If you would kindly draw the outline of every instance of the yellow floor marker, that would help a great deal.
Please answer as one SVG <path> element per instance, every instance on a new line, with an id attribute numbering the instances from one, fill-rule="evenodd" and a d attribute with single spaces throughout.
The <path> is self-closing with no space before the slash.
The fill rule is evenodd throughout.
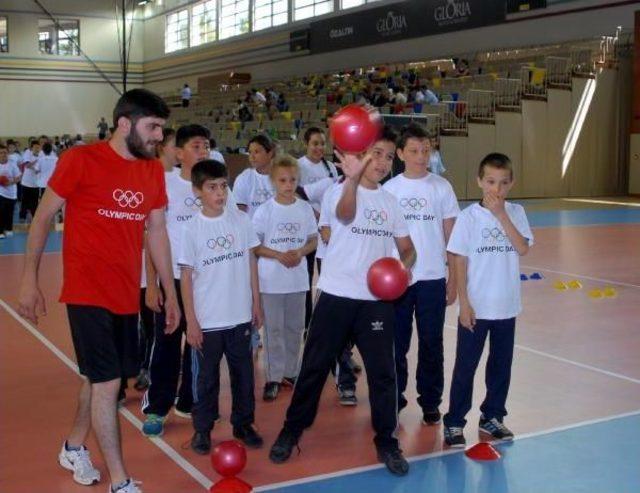
<path id="1" fill-rule="evenodd" d="M 606 297 L 611 298 L 613 298 L 617 296 L 617 292 L 615 288 L 611 287 L 605 287 L 603 291 L 603 295 Z"/>
<path id="2" fill-rule="evenodd" d="M 594 289 L 590 291 L 589 292 L 589 297 L 590 297 L 594 299 L 598 299 L 603 297 L 603 291 L 599 289 Z"/>
<path id="3" fill-rule="evenodd" d="M 562 281 L 557 281 L 554 283 L 554 287 L 556 290 L 563 291 L 564 291 L 568 289 L 568 286 Z"/>
<path id="4" fill-rule="evenodd" d="M 582 285 L 580 281 L 576 280 L 572 280 L 567 283 L 568 288 L 573 290 L 582 289 L 583 286 Z"/>

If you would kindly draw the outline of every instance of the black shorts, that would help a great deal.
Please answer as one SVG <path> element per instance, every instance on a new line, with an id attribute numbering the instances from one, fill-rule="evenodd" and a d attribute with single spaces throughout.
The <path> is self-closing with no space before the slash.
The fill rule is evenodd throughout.
<path id="1" fill-rule="evenodd" d="M 100 383 L 122 378 L 134 377 L 139 372 L 138 349 L 138 315 L 117 315 L 102 307 L 78 305 L 67 305 L 67 309 L 72 338 L 80 374 L 86 376 L 91 383 Z"/>

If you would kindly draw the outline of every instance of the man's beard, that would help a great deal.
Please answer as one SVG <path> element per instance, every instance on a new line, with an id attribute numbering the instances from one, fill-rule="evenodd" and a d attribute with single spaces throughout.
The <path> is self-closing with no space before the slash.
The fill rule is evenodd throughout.
<path id="1" fill-rule="evenodd" d="M 149 150 L 140 136 L 137 132 L 133 125 L 129 134 L 125 139 L 127 146 L 129 152 L 135 157 L 141 159 L 156 159 L 156 145 L 154 144 L 151 150 Z"/>

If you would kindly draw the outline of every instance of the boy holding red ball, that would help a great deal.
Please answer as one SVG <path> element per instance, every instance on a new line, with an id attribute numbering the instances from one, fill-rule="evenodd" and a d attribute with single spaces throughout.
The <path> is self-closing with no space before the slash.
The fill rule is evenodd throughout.
<path id="1" fill-rule="evenodd" d="M 397 392 L 393 345 L 394 310 L 392 304 L 376 299 L 367 286 L 367 272 L 372 263 L 381 258 L 391 256 L 396 247 L 406 269 L 410 269 L 415 262 L 416 254 L 406 224 L 396 200 L 391 194 L 382 189 L 379 183 L 390 171 L 395 153 L 395 133 L 386 128 L 364 155 L 338 155 L 346 178 L 342 183 L 329 190 L 324 199 L 319 225 L 331 227 L 331 238 L 325 254 L 318 287 L 321 291 L 312 318 L 304 350 L 301 367 L 284 425 L 270 452 L 271 462 L 280 463 L 287 461 L 305 429 L 312 424 L 317 413 L 320 396 L 331 367 L 348 341 L 353 340 L 362 355 L 368 378 L 373 428 L 376 433 L 374 440 L 379 459 L 394 475 L 405 475 L 410 467 L 402 454 L 395 433 L 397 426 Z M 346 258 L 354 260 L 345 263 Z"/>

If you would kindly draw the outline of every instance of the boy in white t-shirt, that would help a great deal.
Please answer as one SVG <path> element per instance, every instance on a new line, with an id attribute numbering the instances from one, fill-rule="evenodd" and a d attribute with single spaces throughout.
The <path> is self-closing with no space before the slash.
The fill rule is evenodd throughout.
<path id="1" fill-rule="evenodd" d="M 460 304 L 456 357 L 451 386 L 449 410 L 443 418 L 445 443 L 453 447 L 464 447 L 466 443 L 463 432 L 466 422 L 465 417 L 471 407 L 474 376 L 488 335 L 490 339 L 485 381 L 487 388 L 486 397 L 481 406 L 480 431 L 500 440 L 512 440 L 513 434 L 502 422 L 507 413 L 505 405 L 510 383 L 516 317 L 521 311 L 519 257 L 527 254 L 534 240 L 523 206 L 505 201 L 507 194 L 513 185 L 513 173 L 509 157 L 494 152 L 483 159 L 479 168 L 478 183 L 483 192 L 482 200 L 464 209 L 458 217 L 448 244 L 448 251 L 455 255 L 454 261 Z"/>
<path id="2" fill-rule="evenodd" d="M 293 385 L 297 373 L 302 331 L 305 325 L 305 295 L 310 286 L 304 259 L 309 252 L 315 250 L 317 245 L 317 225 L 313 210 L 309 203 L 295 197 L 300 170 L 295 158 L 285 154 L 274 159 L 270 175 L 276 191 L 276 196 L 260 206 L 253 217 L 253 226 L 262 244 L 257 250 L 261 298 L 265 316 L 265 362 L 266 382 L 262 400 L 271 401 L 276 399 L 282 382 Z"/>
<path id="3" fill-rule="evenodd" d="M 232 395 L 232 412 L 230 421 L 233 427 L 233 436 L 252 448 L 260 448 L 264 442 L 253 427 L 255 407 L 253 361 L 251 342 L 251 326 L 261 326 L 263 317 L 260 302 L 258 271 L 255 250 L 260 244 L 248 216 L 227 206 L 227 171 L 224 164 L 207 159 L 198 163 L 192 170 L 193 187 L 202 204 L 202 211 L 184 226 L 179 261 L 181 268 L 181 284 L 187 324 L 187 341 L 193 348 L 192 356 L 194 395 L 192 415 L 195 432 L 191 441 L 191 447 L 198 454 L 209 454 L 211 447 L 211 431 L 219 415 L 218 405 L 221 358 L 225 357 L 229 369 Z"/>
<path id="4" fill-rule="evenodd" d="M 446 307 L 454 302 L 456 297 L 455 276 L 450 268 L 447 281 L 447 260 L 446 245 L 459 210 L 457 199 L 449 182 L 439 176 L 429 173 L 427 167 L 430 149 L 428 135 L 420 125 L 412 124 L 404 129 L 398 142 L 397 155 L 404 162 L 405 171 L 385 183 L 384 188 L 395 196 L 407 222 L 412 240 L 418 254 L 412 273 L 412 283 L 402 297 L 395 301 L 396 322 L 395 333 L 395 358 L 398 381 L 398 391 L 399 411 L 408 405 L 404 395 L 408 379 L 407 353 L 410 347 L 415 316 L 418 339 L 418 353 L 416 375 L 418 403 L 423 413 L 423 423 L 429 425 L 438 423 L 441 417 L 439 406 L 442 400 L 444 381 L 443 331 Z"/>
<path id="5" fill-rule="evenodd" d="M 0 143 L 0 240 L 13 235 L 13 214 L 17 196 L 17 184 L 20 179 L 20 171 L 18 167 L 14 162 L 9 160 L 7 147 Z"/>
<path id="6" fill-rule="evenodd" d="M 149 378 L 150 384 L 142 400 L 142 410 L 146 417 L 142 431 L 147 436 L 160 436 L 164 430 L 164 420 L 173 406 L 174 412 L 178 417 L 189 418 L 193 402 L 192 389 L 192 379 L 191 348 L 187 345 L 182 349 L 183 336 L 186 332 L 187 325 L 182 303 L 178 257 L 180 253 L 182 236 L 182 226 L 193 219 L 200 212 L 200 201 L 194 192 L 191 181 L 191 172 L 196 163 L 208 158 L 210 133 L 206 127 L 196 124 L 181 126 L 175 135 L 176 157 L 182 166 L 165 173 L 165 179 L 168 202 L 165 214 L 167 230 L 171 246 L 173 270 L 177 297 L 183 315 L 177 330 L 170 334 L 165 333 L 165 319 L 162 302 L 164 295 L 158 286 L 156 272 L 150 259 L 145 263 L 148 267 L 147 274 L 146 305 L 156 312 L 153 347 L 149 369 Z"/>
<path id="7" fill-rule="evenodd" d="M 363 358 L 368 377 L 373 428 L 376 433 L 374 440 L 379 460 L 385 464 L 390 472 L 397 475 L 405 475 L 410 467 L 400 451 L 395 433 L 397 426 L 397 398 L 393 343 L 394 312 L 392 304 L 378 300 L 368 289 L 367 272 L 372 263 L 380 258 L 391 256 L 395 246 L 405 267 L 410 269 L 415 261 L 415 250 L 411 241 L 406 223 L 394 197 L 379 186 L 379 182 L 389 173 L 395 152 L 395 134 L 386 128 L 382 136 L 366 153 L 362 159 L 354 155 L 341 156 L 342 169 L 346 177 L 345 181 L 333 189 L 325 199 L 330 201 L 330 217 L 321 216 L 320 225 L 328 225 L 331 229 L 331 237 L 324 260 L 318 288 L 322 291 L 317 302 L 306 342 L 300 371 L 284 425 L 270 452 L 271 461 L 279 464 L 288 460 L 303 431 L 312 424 L 316 416 L 320 397 L 331 366 L 348 341 L 354 341 Z"/>
<path id="8" fill-rule="evenodd" d="M 39 189 L 39 195 L 42 196 L 53 173 L 57 164 L 58 158 L 53 149 L 53 145 L 48 141 L 42 145 L 42 149 L 36 160 L 36 163 L 33 168 L 36 174 L 36 182 Z"/>

